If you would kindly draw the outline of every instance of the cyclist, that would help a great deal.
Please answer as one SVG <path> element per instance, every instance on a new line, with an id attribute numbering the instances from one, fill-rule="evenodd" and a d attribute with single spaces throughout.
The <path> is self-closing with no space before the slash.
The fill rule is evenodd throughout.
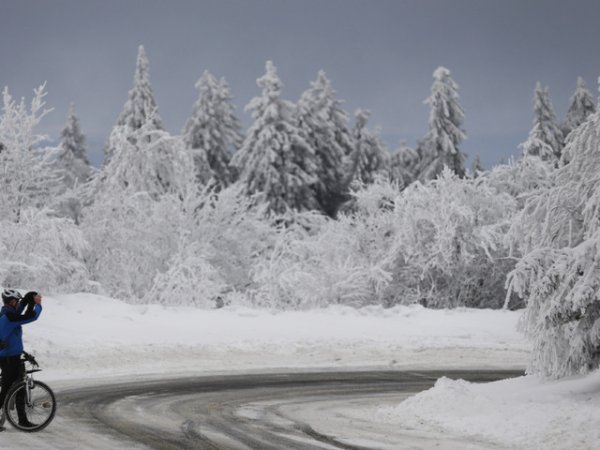
<path id="1" fill-rule="evenodd" d="M 22 332 L 21 326 L 37 320 L 42 310 L 42 297 L 36 292 L 28 292 L 23 298 L 18 291 L 11 289 L 5 289 L 1 294 L 4 305 L 0 311 L 0 365 L 2 372 L 2 380 L 0 394 L 0 408 L 2 408 L 8 391 L 14 382 L 22 379 L 24 372 L 24 364 L 20 357 L 23 351 Z M 19 419 L 19 424 L 28 427 L 34 426 L 27 418 L 24 408 L 24 399 L 17 398 L 17 411 Z M 0 426 L 4 420 L 4 410 L 1 415 Z"/>

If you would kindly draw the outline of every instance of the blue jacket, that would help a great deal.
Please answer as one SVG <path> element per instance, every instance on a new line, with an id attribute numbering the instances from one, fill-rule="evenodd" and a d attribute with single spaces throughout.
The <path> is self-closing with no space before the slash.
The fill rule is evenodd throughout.
<path id="1" fill-rule="evenodd" d="M 42 306 L 32 302 L 22 301 L 16 309 L 5 305 L 0 311 L 0 357 L 20 355 L 23 351 L 22 332 L 22 325 L 32 322 L 37 320 L 42 310 Z M 27 311 L 23 312 L 27 306 Z"/>

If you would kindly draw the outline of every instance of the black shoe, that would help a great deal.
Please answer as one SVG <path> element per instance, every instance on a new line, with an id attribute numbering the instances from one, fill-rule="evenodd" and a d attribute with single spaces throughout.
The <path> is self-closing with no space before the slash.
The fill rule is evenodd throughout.
<path id="1" fill-rule="evenodd" d="M 22 420 L 24 421 L 19 421 L 19 426 L 26 428 L 32 428 L 37 426 L 37 425 L 33 423 L 28 420 Z"/>

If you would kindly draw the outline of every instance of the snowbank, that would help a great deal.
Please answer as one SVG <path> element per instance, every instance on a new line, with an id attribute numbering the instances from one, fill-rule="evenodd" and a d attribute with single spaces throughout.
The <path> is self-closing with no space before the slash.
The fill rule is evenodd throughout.
<path id="1" fill-rule="evenodd" d="M 25 326 L 25 347 L 35 354 L 45 370 L 44 377 L 57 379 L 182 372 L 190 373 L 302 368 L 308 369 L 379 367 L 404 369 L 411 368 L 524 368 L 529 347 L 515 330 L 519 312 L 465 309 L 447 310 L 429 310 L 419 306 L 406 306 L 389 309 L 374 307 L 355 309 L 344 307 L 331 307 L 323 310 L 278 312 L 243 308 L 226 308 L 213 310 L 155 305 L 132 305 L 113 299 L 91 294 L 76 294 L 43 298 L 44 311 L 39 321 Z"/>
<path id="2" fill-rule="evenodd" d="M 528 376 L 483 384 L 475 384 L 461 380 L 439 379 L 433 388 L 411 397 L 394 407 L 380 408 L 375 419 L 400 428 L 426 430 L 438 433 L 450 433 L 522 450 L 531 449 L 570 449 L 587 450 L 598 449 L 600 443 L 600 370 L 585 376 L 574 377 L 557 381 L 545 381 L 533 376 Z"/>

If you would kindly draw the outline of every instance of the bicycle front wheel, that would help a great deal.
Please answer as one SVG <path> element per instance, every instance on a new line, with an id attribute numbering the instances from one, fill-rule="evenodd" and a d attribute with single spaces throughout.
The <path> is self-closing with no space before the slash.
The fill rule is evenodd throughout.
<path id="1" fill-rule="evenodd" d="M 7 395 L 5 402 L 4 409 L 7 420 L 17 429 L 27 432 L 34 432 L 39 431 L 46 427 L 53 419 L 56 411 L 56 401 L 53 391 L 44 383 L 36 380 L 31 383 L 29 390 L 27 387 L 27 381 L 21 382 L 12 386 Z"/>

